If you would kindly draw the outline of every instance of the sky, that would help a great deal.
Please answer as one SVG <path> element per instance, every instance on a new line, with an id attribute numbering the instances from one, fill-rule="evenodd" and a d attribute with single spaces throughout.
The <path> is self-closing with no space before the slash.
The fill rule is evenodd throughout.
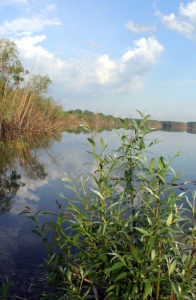
<path id="1" fill-rule="evenodd" d="M 43 0 L 0 0 L 0 37 L 8 37 L 16 42 L 23 65 L 33 73 L 47 75 L 53 80 L 48 92 L 65 110 L 76 109 L 88 110 L 121 116 L 137 117 L 137 110 L 151 115 L 152 119 L 163 120 L 188 121 L 196 121 L 196 1 L 165 0 Z"/>

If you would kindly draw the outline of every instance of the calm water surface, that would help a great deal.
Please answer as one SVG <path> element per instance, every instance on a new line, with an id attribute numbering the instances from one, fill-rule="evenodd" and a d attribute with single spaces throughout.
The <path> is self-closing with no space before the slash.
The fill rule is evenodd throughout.
<path id="1" fill-rule="evenodd" d="M 11 166 L 13 159 L 7 160 L 4 165 L 4 172 L 1 173 L 0 204 L 0 273 L 2 277 L 7 276 L 14 280 L 19 295 L 21 287 L 29 289 L 29 282 L 41 272 L 41 266 L 44 256 L 44 248 L 39 238 L 31 232 L 32 228 L 32 222 L 23 215 L 18 215 L 27 205 L 34 210 L 42 209 L 47 211 L 56 209 L 56 205 L 55 200 L 62 202 L 62 200 L 58 194 L 61 193 L 71 197 L 65 189 L 61 180 L 66 172 L 69 176 L 76 176 L 93 170 L 93 158 L 87 153 L 88 147 L 87 139 L 88 135 L 83 133 L 77 134 L 73 134 L 64 132 L 60 141 L 50 141 L 43 150 L 37 146 L 31 150 L 31 157 L 25 162 L 21 158 L 21 153 L 17 155 L 17 149 L 16 149 L 15 165 Z M 196 180 L 196 135 L 183 132 L 154 132 L 147 136 L 150 138 L 158 138 L 162 142 L 154 146 L 152 150 L 156 156 L 163 154 L 173 156 L 179 149 L 182 151 L 180 156 L 174 162 L 173 167 L 177 170 L 181 170 L 187 180 Z M 110 132 L 105 131 L 96 135 L 97 141 L 102 137 L 108 142 L 108 151 L 115 149 L 119 144 L 119 138 L 114 130 Z M 91 165 L 83 165 L 88 161 L 92 161 Z M 3 162 L 3 158 L 1 158 L 1 163 Z M 7 176 L 5 180 L 5 172 Z"/>

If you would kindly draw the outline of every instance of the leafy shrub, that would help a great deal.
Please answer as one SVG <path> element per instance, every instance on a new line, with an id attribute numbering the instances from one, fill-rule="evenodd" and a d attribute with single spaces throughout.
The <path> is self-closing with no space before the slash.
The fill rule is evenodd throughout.
<path id="1" fill-rule="evenodd" d="M 29 217 L 35 221 L 35 228 L 34 232 L 41 236 L 47 247 L 48 258 L 47 262 L 47 277 L 50 289 L 42 298 L 45 299 L 115 299 L 195 299 L 196 295 L 195 247 L 195 193 L 190 200 L 185 192 L 177 193 L 179 175 L 174 172 L 171 166 L 173 159 L 166 160 L 162 155 L 158 159 L 152 158 L 149 163 L 145 153 L 157 141 L 147 142 L 146 137 L 150 130 L 146 123 L 149 116 L 141 115 L 142 119 L 139 124 L 134 121 L 134 134 L 130 134 L 128 130 L 128 121 L 122 120 L 124 127 L 124 132 L 119 134 L 121 145 L 112 155 L 106 153 L 106 145 L 102 138 L 100 139 L 101 153 L 97 152 L 96 144 L 93 134 L 88 139 L 91 146 L 90 154 L 94 156 L 96 163 L 96 171 L 88 177 L 93 181 L 91 190 L 87 184 L 88 178 L 73 181 L 67 176 L 63 179 L 66 188 L 71 189 L 74 195 L 72 199 L 62 196 L 65 200 L 65 206 L 59 205 L 58 213 L 43 213 L 53 215 L 55 221 L 47 222 L 40 225 L 37 218 L 38 212 Z M 190 207 L 192 218 L 184 206 L 185 199 Z M 50 239 L 46 236 L 50 230 Z"/>

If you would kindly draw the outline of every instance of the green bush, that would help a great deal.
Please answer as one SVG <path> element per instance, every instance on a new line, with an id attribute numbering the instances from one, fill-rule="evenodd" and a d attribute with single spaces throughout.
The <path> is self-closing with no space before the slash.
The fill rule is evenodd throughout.
<path id="1" fill-rule="evenodd" d="M 47 245 L 47 278 L 49 286 L 48 292 L 43 295 L 43 299 L 114 299 L 195 299 L 196 295 L 195 244 L 195 234 L 196 230 L 195 221 L 195 193 L 190 199 L 184 191 L 179 194 L 177 190 L 179 176 L 174 171 L 171 166 L 173 159 L 166 160 L 162 155 L 158 159 L 152 158 L 149 163 L 145 154 L 156 141 L 147 142 L 146 135 L 150 130 L 146 124 L 148 117 L 141 115 L 142 119 L 138 124 L 133 119 L 134 129 L 134 135 L 128 131 L 128 121 L 122 120 L 124 127 L 124 132 L 119 134 L 121 145 L 113 154 L 106 154 L 106 145 L 102 138 L 100 139 L 101 153 L 96 152 L 97 146 L 93 134 L 88 139 L 91 147 L 90 154 L 94 156 L 96 163 L 96 171 L 88 177 L 92 180 L 89 187 L 88 178 L 73 181 L 67 176 L 63 179 L 66 189 L 71 189 L 74 195 L 71 199 L 61 195 L 65 200 L 65 206 L 59 205 L 58 213 L 43 212 L 47 215 L 53 214 L 53 221 L 46 221 L 40 225 L 37 217 L 39 213 L 31 214 L 30 218 L 35 222 L 34 232 L 38 234 Z M 191 216 L 186 208 L 185 201 L 190 206 Z"/>

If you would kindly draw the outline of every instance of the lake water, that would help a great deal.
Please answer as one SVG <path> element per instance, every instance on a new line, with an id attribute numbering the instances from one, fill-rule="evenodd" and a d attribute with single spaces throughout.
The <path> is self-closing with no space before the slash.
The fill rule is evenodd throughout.
<path id="1" fill-rule="evenodd" d="M 0 189 L 0 273 L 2 278 L 7 276 L 15 282 L 13 292 L 21 297 L 27 296 L 35 289 L 34 282 L 35 278 L 39 276 L 44 268 L 41 265 L 45 256 L 43 246 L 38 236 L 32 233 L 32 222 L 23 215 L 18 215 L 27 205 L 33 210 L 43 209 L 47 211 L 56 210 L 56 204 L 55 200 L 62 201 L 58 193 L 65 193 L 69 198 L 69 194 L 65 189 L 61 180 L 66 172 L 70 176 L 77 176 L 88 171 L 92 171 L 94 167 L 93 163 L 93 159 L 87 152 L 88 148 L 88 144 L 87 140 L 88 134 L 81 133 L 77 134 L 65 132 L 61 135 L 44 143 L 42 139 L 42 146 L 35 144 L 31 147 L 31 151 L 23 150 L 29 147 L 13 146 L 12 144 L 9 149 L 1 153 L 1 167 L 2 173 L 0 179 L 1 188 Z M 173 167 L 177 170 L 182 170 L 186 180 L 196 180 L 196 135 L 184 132 L 165 132 L 157 131 L 148 135 L 149 139 L 153 138 L 157 138 L 163 142 L 154 146 L 152 150 L 155 156 L 166 154 L 165 155 L 174 156 L 179 149 L 182 151 L 180 156 L 174 162 Z M 112 132 L 104 131 L 95 135 L 98 142 L 101 137 L 108 142 L 108 151 L 111 151 L 119 146 L 119 139 L 114 129 Z M 83 164 L 86 162 L 92 162 L 92 164 Z"/>

